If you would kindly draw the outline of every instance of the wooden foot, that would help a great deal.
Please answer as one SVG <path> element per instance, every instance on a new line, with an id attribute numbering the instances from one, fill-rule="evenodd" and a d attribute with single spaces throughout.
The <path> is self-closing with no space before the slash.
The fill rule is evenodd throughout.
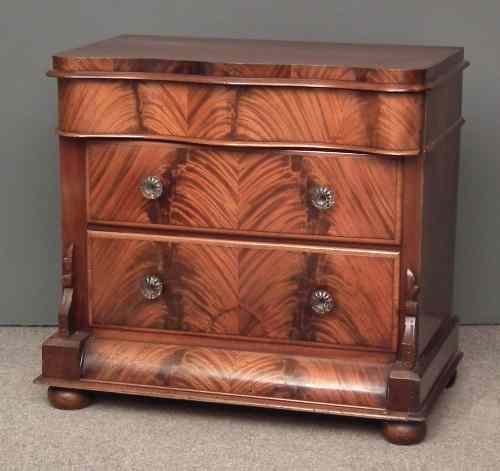
<path id="1" fill-rule="evenodd" d="M 420 443 L 424 440 L 426 433 L 426 422 L 420 422 L 388 421 L 383 423 L 383 434 L 386 440 L 393 444 L 402 445 L 411 445 Z"/>
<path id="2" fill-rule="evenodd" d="M 84 391 L 54 387 L 48 387 L 48 398 L 51 405 L 58 409 L 69 410 L 81 409 L 88 406 L 92 401 L 90 394 Z"/>
<path id="3" fill-rule="evenodd" d="M 456 381 L 457 377 L 457 372 L 456 370 L 450 378 L 446 386 L 446 388 L 450 388 L 453 387 Z"/>

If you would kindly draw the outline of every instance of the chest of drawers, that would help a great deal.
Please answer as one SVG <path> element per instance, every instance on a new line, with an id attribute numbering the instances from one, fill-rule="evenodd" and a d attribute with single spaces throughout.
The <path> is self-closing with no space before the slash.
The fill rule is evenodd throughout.
<path id="1" fill-rule="evenodd" d="M 454 239 L 463 69 L 467 66 L 461 48 L 357 45 L 268 41 L 122 36 L 56 55 L 49 75 L 58 79 L 63 255 L 62 297 L 58 331 L 43 343 L 43 371 L 38 381 L 49 386 L 49 398 L 56 407 L 69 409 L 87 406 L 94 391 L 206 401 L 382 419 L 385 437 L 394 443 L 409 444 L 423 440 L 428 412 L 443 388 L 454 381 L 461 354 L 458 347 L 457 320 L 451 309 Z"/>

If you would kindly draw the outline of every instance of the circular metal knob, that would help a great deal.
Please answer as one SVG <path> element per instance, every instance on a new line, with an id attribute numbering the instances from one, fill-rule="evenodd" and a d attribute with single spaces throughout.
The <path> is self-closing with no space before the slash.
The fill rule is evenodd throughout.
<path id="1" fill-rule="evenodd" d="M 163 185 L 160 178 L 156 176 L 147 176 L 143 181 L 140 186 L 140 190 L 142 194 L 146 199 L 153 200 L 158 199 L 162 195 L 163 191 Z"/>
<path id="2" fill-rule="evenodd" d="M 321 211 L 327 210 L 331 208 L 335 205 L 335 193 L 327 187 L 319 186 L 321 187 L 315 187 L 311 192 L 310 199 L 311 197 L 311 204 L 316 208 Z"/>
<path id="3" fill-rule="evenodd" d="M 156 275 L 146 275 L 142 281 L 141 286 L 141 291 L 144 298 L 149 300 L 153 300 L 158 298 L 162 294 L 163 290 L 163 283 L 161 279 Z"/>
<path id="4" fill-rule="evenodd" d="M 330 312 L 334 309 L 335 305 L 333 297 L 329 292 L 323 289 L 317 289 L 312 292 L 310 303 L 311 303 L 311 307 L 315 313 L 320 315 L 324 315 Z"/>

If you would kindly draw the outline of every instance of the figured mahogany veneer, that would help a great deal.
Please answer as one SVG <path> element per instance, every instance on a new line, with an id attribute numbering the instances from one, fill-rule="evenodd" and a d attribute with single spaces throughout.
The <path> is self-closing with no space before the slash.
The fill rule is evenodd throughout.
<path id="1" fill-rule="evenodd" d="M 194 76 L 286 79 L 286 84 L 293 83 L 294 79 L 321 79 L 331 81 L 337 80 L 339 88 L 367 86 L 379 90 L 375 85 L 383 85 L 386 91 L 406 89 L 421 91 L 432 86 L 451 70 L 464 64 L 463 48 L 443 47 L 388 45 L 336 44 L 324 42 L 274 41 L 263 40 L 177 37 L 130 35 L 122 35 L 80 48 L 58 53 L 53 58 L 54 72 L 155 73 L 170 73 L 180 80 L 184 77 L 194 81 Z"/>
<path id="2" fill-rule="evenodd" d="M 240 244 L 236 247 L 229 241 L 210 242 L 187 238 L 159 236 L 143 239 L 122 233 L 119 238 L 109 233 L 91 232 L 89 242 L 90 305 L 92 325 L 125 326 L 250 337 L 315 342 L 376 348 L 396 351 L 399 268 L 398 253 L 387 252 L 339 250 L 327 248 L 317 251 L 297 247 L 283 248 L 279 245 L 261 248 L 252 244 Z M 313 290 L 323 288 L 330 292 L 336 302 L 332 312 L 321 315 L 313 311 L 310 300 Z M 141 283 L 146 275 L 158 275 L 164 283 L 163 294 L 156 300 L 145 299 L 141 292 Z"/>
<path id="3" fill-rule="evenodd" d="M 458 321 L 452 314 L 453 261 L 457 182 L 461 124 L 462 72 L 467 65 L 462 48 L 313 43 L 134 36 L 122 36 L 55 55 L 50 76 L 58 78 L 63 244 L 63 287 L 58 332 L 43 343 L 42 383 L 50 385 L 49 399 L 56 408 L 74 409 L 88 404 L 91 390 L 383 419 L 385 438 L 396 444 L 416 444 L 424 438 L 428 413 L 445 387 L 453 383 L 461 356 L 458 345 Z"/>
<path id="4" fill-rule="evenodd" d="M 82 367 L 82 375 L 85 380 L 115 383 L 124 383 L 189 390 L 216 392 L 226 394 L 281 398 L 315 402 L 381 408 L 386 405 L 385 388 L 390 367 L 389 361 L 373 362 L 359 354 L 359 366 L 333 359 L 230 350 L 201 347 L 195 348 L 179 345 L 169 345 L 129 341 L 125 342 L 98 337 L 89 342 Z"/>
<path id="5" fill-rule="evenodd" d="M 222 144 L 231 141 L 246 143 L 286 142 L 298 145 L 318 144 L 327 147 L 378 149 L 382 152 L 399 151 L 417 155 L 420 150 L 424 108 L 422 94 L 394 94 L 308 88 L 272 87 L 247 87 L 174 83 L 150 81 L 75 79 L 61 79 L 59 85 L 59 129 L 65 132 L 85 134 L 108 134 L 128 136 L 141 135 L 157 136 L 164 139 L 189 138 Z"/>
<path id="6" fill-rule="evenodd" d="M 401 161 L 365 155 L 312 152 L 212 148 L 162 143 L 117 141 L 90 143 L 87 148 L 89 192 L 89 216 L 92 221 L 134 223 L 261 233 L 325 236 L 342 239 L 369 240 L 391 243 L 397 243 L 400 237 L 401 187 Z M 147 200 L 138 189 L 147 176 L 158 176 L 165 188 L 159 199 Z M 335 206 L 326 210 L 317 209 L 312 202 L 312 190 L 318 187 L 326 187 L 334 193 Z"/>

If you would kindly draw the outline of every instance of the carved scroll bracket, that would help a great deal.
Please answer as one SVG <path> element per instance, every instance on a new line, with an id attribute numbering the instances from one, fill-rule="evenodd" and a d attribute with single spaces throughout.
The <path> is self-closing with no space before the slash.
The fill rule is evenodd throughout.
<path id="1" fill-rule="evenodd" d="M 60 336 L 64 336 L 66 337 L 72 334 L 70 314 L 73 298 L 73 264 L 74 244 L 70 244 L 63 256 L 62 273 L 62 283 L 63 291 L 58 316 L 58 332 Z"/>
<path id="2" fill-rule="evenodd" d="M 415 275 L 410 269 L 406 269 L 406 276 L 407 285 L 406 290 L 406 299 L 404 307 L 404 325 L 402 338 L 400 346 L 400 360 L 404 367 L 411 370 L 415 367 L 417 356 L 417 321 L 419 306 L 417 299 L 420 288 L 417 284 Z"/>

